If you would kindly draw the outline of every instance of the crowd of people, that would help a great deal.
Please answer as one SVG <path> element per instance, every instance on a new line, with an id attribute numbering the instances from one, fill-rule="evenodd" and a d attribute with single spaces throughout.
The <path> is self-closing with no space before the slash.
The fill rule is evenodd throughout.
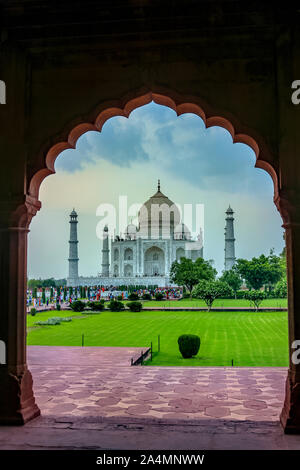
<path id="1" fill-rule="evenodd" d="M 133 292 L 137 294 L 140 299 L 145 298 L 146 294 L 150 294 L 151 298 L 155 298 L 157 293 L 163 294 L 163 299 L 170 300 L 176 300 L 182 298 L 182 287 L 143 287 L 132 288 L 132 286 L 112 286 L 97 286 L 89 287 L 85 286 L 75 287 L 47 288 L 36 289 L 35 291 L 31 290 L 27 290 L 27 307 L 39 308 L 41 307 L 45 308 L 52 304 L 60 304 L 60 305 L 72 302 L 79 299 L 85 299 L 88 301 L 98 301 L 102 299 L 107 300 L 116 299 L 123 300 L 127 300 Z"/>

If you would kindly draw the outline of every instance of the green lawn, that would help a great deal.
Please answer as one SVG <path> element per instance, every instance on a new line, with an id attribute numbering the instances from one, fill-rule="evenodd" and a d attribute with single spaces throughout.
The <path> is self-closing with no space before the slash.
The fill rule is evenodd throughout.
<path id="1" fill-rule="evenodd" d="M 156 306 L 167 307 L 206 307 L 205 301 L 198 299 L 187 299 L 183 299 L 179 301 L 170 301 L 166 300 L 158 301 L 153 300 L 149 301 L 142 301 L 145 307 L 149 306 L 150 307 Z M 213 304 L 213 308 L 216 307 L 250 307 L 250 302 L 245 299 L 216 299 Z M 287 299 L 277 298 L 273 299 L 269 298 L 262 301 L 260 307 L 272 307 L 287 308 Z"/>
<path id="2" fill-rule="evenodd" d="M 39 313 L 33 317 L 28 314 L 28 345 L 39 345 L 81 346 L 82 334 L 85 334 L 85 346 L 103 346 L 146 347 L 153 341 L 154 354 L 153 361 L 150 365 L 181 366 L 230 366 L 232 358 L 236 366 L 288 366 L 288 339 L 287 312 L 269 312 L 265 313 L 245 312 L 159 312 L 155 311 L 134 313 L 128 311 L 115 313 L 107 311 L 97 314 L 80 314 L 72 312 L 54 312 Z M 185 333 L 199 334 L 201 341 L 201 346 L 197 357 L 190 359 L 182 359 L 178 349 L 177 340 L 179 335 Z M 72 322 L 51 326 L 34 327 L 34 322 L 47 319 L 52 316 L 74 316 Z M 160 334 L 161 352 L 157 353 L 157 338 Z"/>

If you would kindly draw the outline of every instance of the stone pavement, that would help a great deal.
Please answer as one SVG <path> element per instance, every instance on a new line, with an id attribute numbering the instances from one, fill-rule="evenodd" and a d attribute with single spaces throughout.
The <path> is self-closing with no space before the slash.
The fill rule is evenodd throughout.
<path id="1" fill-rule="evenodd" d="M 138 356 L 143 348 L 77 347 L 28 346 L 28 360 L 30 369 L 33 375 L 35 396 L 44 416 L 64 416 L 70 413 L 74 416 L 90 418 L 128 416 L 159 419 L 194 420 L 205 418 L 220 418 L 240 420 L 277 421 L 283 404 L 286 368 L 254 368 L 192 367 L 188 368 L 178 367 L 130 367 L 130 358 Z"/>
<path id="2" fill-rule="evenodd" d="M 20 428 L 0 427 L 0 448 L 43 448 L 167 449 L 243 449 L 300 448 L 300 436 L 285 436 L 278 422 L 284 396 L 285 368 L 161 367 L 130 367 L 130 358 L 138 356 L 142 348 L 71 347 L 28 346 L 28 362 L 33 375 L 35 396 L 42 413 L 41 417 Z"/>

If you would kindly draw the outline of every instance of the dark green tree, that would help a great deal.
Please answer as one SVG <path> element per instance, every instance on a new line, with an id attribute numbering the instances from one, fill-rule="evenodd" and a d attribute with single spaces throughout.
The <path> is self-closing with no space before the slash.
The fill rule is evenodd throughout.
<path id="1" fill-rule="evenodd" d="M 258 290 L 265 286 L 271 286 L 275 284 L 280 280 L 283 274 L 282 270 L 282 266 L 280 258 L 274 254 L 272 249 L 269 256 L 261 255 L 257 258 L 255 257 L 250 260 L 242 259 L 238 259 L 236 265 L 237 270 L 240 275 L 246 282 L 247 286 L 251 289 Z"/>
<path id="2" fill-rule="evenodd" d="M 275 292 L 276 297 L 283 298 L 287 298 L 287 280 L 286 278 L 282 278 L 276 285 L 274 290 Z"/>
<path id="3" fill-rule="evenodd" d="M 212 306 L 212 305 L 216 298 L 227 297 L 233 294 L 232 288 L 225 282 L 219 280 L 213 281 L 215 280 L 201 280 L 194 289 L 194 297 L 204 300 L 208 308 L 209 312 Z"/>
<path id="4" fill-rule="evenodd" d="M 224 271 L 222 275 L 219 279 L 220 281 L 225 282 L 230 286 L 234 293 L 235 299 L 237 290 L 239 290 L 242 284 L 242 279 L 240 275 L 235 266 L 233 268 L 227 271 Z"/>
<path id="5" fill-rule="evenodd" d="M 199 283 L 200 280 L 214 280 L 217 273 L 216 269 L 212 267 L 210 262 L 206 261 L 202 258 L 198 258 L 193 262 L 190 258 L 181 257 L 180 262 L 174 261 L 171 266 L 170 275 L 172 282 L 180 286 L 185 286 L 189 290 L 190 294 L 190 298 L 192 298 L 193 290 L 194 286 Z"/>
<path id="6" fill-rule="evenodd" d="M 248 300 L 249 300 L 250 304 L 254 306 L 256 310 L 257 311 L 261 303 L 267 296 L 265 292 L 264 291 L 256 290 L 252 290 L 250 291 L 246 291 L 244 295 L 244 298 Z"/>
<path id="7" fill-rule="evenodd" d="M 46 302 L 45 288 L 43 286 L 42 291 L 42 301 L 44 305 Z"/>

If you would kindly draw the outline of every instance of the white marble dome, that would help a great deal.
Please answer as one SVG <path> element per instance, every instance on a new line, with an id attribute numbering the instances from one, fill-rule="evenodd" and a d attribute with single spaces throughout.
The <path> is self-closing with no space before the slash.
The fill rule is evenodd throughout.
<path id="1" fill-rule="evenodd" d="M 145 236 L 149 234 L 160 236 L 160 235 L 168 237 L 168 234 L 173 233 L 174 229 L 181 221 L 181 215 L 179 209 L 175 204 L 175 203 L 162 193 L 160 189 L 160 182 L 158 182 L 158 188 L 156 193 L 145 202 L 138 213 L 139 229 L 140 233 Z"/>

